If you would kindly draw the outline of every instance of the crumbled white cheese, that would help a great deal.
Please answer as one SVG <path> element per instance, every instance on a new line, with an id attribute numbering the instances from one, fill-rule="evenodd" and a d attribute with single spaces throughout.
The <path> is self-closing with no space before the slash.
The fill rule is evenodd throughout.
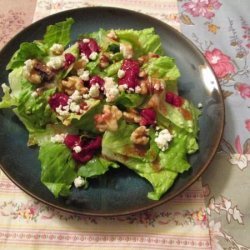
<path id="1" fill-rule="evenodd" d="M 107 102 L 111 102 L 115 100 L 119 94 L 119 92 L 118 85 L 115 83 L 113 78 L 111 77 L 105 77 L 104 80 L 105 80 L 104 87 L 104 92 L 106 96 L 106 100 Z"/>
<path id="2" fill-rule="evenodd" d="M 53 136 L 52 136 L 50 140 L 51 140 L 52 143 L 63 143 L 66 136 L 66 134 L 57 134 Z"/>
<path id="3" fill-rule="evenodd" d="M 89 90 L 89 96 L 93 98 L 95 98 L 99 96 L 100 92 L 99 90 L 100 88 L 98 84 L 94 84 L 96 85 L 92 85 Z"/>
<path id="4" fill-rule="evenodd" d="M 76 101 L 76 102 L 81 100 L 82 98 L 82 97 L 79 91 L 77 90 L 75 90 L 71 96 L 70 96 L 68 101 L 70 102 L 70 99 L 72 101 Z"/>
<path id="5" fill-rule="evenodd" d="M 170 142 L 171 141 L 173 137 L 168 130 L 169 129 L 165 129 L 161 130 L 155 139 L 155 141 L 158 147 L 163 151 L 165 151 L 168 147 L 168 142 Z"/>
<path id="6" fill-rule="evenodd" d="M 89 43 L 91 41 L 87 38 L 85 38 L 81 41 L 83 41 L 83 43 Z"/>
<path id="7" fill-rule="evenodd" d="M 75 178 L 74 182 L 74 186 L 77 188 L 81 187 L 85 185 L 86 185 L 86 180 L 80 176 L 77 176 L 79 177 Z"/>
<path id="8" fill-rule="evenodd" d="M 90 97 L 90 95 L 88 94 L 84 94 L 81 96 L 85 99 L 89 99 Z"/>
<path id="9" fill-rule="evenodd" d="M 123 57 L 127 59 L 131 59 L 133 56 L 133 49 L 131 45 L 129 44 L 125 44 L 121 43 L 120 46 L 120 51 L 123 55 Z"/>
<path id="10" fill-rule="evenodd" d="M 82 80 L 84 81 L 88 81 L 89 79 L 90 72 L 87 70 L 86 70 L 81 69 L 77 71 L 77 73 Z"/>
<path id="11" fill-rule="evenodd" d="M 56 70 L 62 68 L 64 63 L 64 58 L 61 56 L 54 56 L 56 57 L 51 57 L 49 61 L 48 61 L 46 65 L 51 68 L 56 69 Z"/>
<path id="12" fill-rule="evenodd" d="M 135 93 L 141 93 L 141 87 L 140 86 L 136 86 L 135 89 Z"/>
<path id="13" fill-rule="evenodd" d="M 118 78 L 123 78 L 125 75 L 125 71 L 121 69 L 119 69 L 117 74 Z"/>
<path id="14" fill-rule="evenodd" d="M 202 108 L 203 107 L 202 103 L 198 103 L 197 107 L 198 105 L 198 108 Z"/>
<path id="15" fill-rule="evenodd" d="M 93 60 L 93 61 L 97 59 L 98 53 L 97 52 L 93 52 L 89 55 L 89 59 Z"/>
<path id="16" fill-rule="evenodd" d="M 78 145 L 77 145 L 73 147 L 73 151 L 77 153 L 81 152 L 82 148 Z"/>
<path id="17" fill-rule="evenodd" d="M 64 46 L 60 44 L 54 43 L 56 44 L 53 44 L 50 48 L 50 52 L 51 52 L 56 55 L 58 55 L 62 54 L 64 50 Z"/>
<path id="18" fill-rule="evenodd" d="M 56 108 L 56 112 L 61 116 L 68 116 L 69 114 L 69 106 L 68 105 L 64 106 L 60 105 L 60 106 Z"/>
<path id="19" fill-rule="evenodd" d="M 24 63 L 24 68 L 23 66 L 24 72 L 24 74 L 27 76 L 29 76 L 34 66 L 34 60 L 30 59 L 26 60 Z"/>
<path id="20" fill-rule="evenodd" d="M 87 56 L 83 53 L 81 55 L 81 60 L 85 61 L 87 64 L 89 61 L 89 60 Z"/>
<path id="21" fill-rule="evenodd" d="M 131 92 L 135 92 L 135 89 L 131 88 L 128 88 L 128 92 L 131 93 Z"/>
<path id="22" fill-rule="evenodd" d="M 75 113 L 79 113 L 80 111 L 80 105 L 75 102 L 72 101 L 70 104 L 69 108 L 70 110 L 71 111 Z"/>

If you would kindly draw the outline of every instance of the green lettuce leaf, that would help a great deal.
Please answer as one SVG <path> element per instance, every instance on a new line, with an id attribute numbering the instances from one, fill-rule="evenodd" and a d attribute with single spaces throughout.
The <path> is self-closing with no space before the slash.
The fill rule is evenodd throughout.
<path id="1" fill-rule="evenodd" d="M 44 36 L 43 42 L 46 44 L 50 47 L 55 43 L 61 44 L 64 46 L 66 46 L 71 40 L 70 36 L 71 28 L 71 27 L 74 22 L 73 18 L 67 18 L 65 21 L 59 22 L 53 25 L 49 25 Z"/>
<path id="2" fill-rule="evenodd" d="M 140 107 L 138 106 L 142 105 L 146 98 L 145 96 L 134 93 L 130 93 L 122 92 L 116 100 L 115 102 L 118 107 L 123 108 L 131 108 Z"/>
<path id="3" fill-rule="evenodd" d="M 162 56 L 158 58 L 151 58 L 148 62 L 143 65 L 143 69 L 152 77 L 167 80 L 165 81 L 172 80 L 170 81 L 178 79 L 180 75 L 180 73 L 175 63 L 175 60 L 172 58 L 166 56 Z"/>
<path id="4" fill-rule="evenodd" d="M 87 112 L 81 115 L 79 115 L 72 113 L 67 119 L 62 122 L 67 126 L 70 124 L 76 128 L 87 132 L 97 134 L 99 133 L 95 126 L 95 122 L 94 119 L 95 115 L 101 113 L 103 109 L 103 103 L 98 100 L 91 99 L 86 101 L 87 105 L 88 103 L 89 108 Z"/>
<path id="5" fill-rule="evenodd" d="M 60 195 L 65 196 L 69 194 L 72 183 L 76 177 L 75 166 L 75 161 L 72 159 L 70 150 L 63 144 L 45 143 L 40 147 L 39 154 L 39 159 L 41 162 L 42 171 L 41 172 L 41 180 L 44 185 L 53 193 L 56 198 Z"/>
<path id="6" fill-rule="evenodd" d="M 105 174 L 109 169 L 111 167 L 115 168 L 119 168 L 120 166 L 116 163 L 99 156 L 95 156 L 94 158 L 89 161 L 85 164 L 79 167 L 77 174 L 79 176 L 86 177 L 84 178 L 96 177 L 96 176 Z"/>
<path id="7" fill-rule="evenodd" d="M 115 30 L 116 33 L 120 41 L 121 42 L 130 43 L 132 46 L 135 54 L 135 58 L 149 53 L 150 52 L 161 55 L 163 54 L 163 49 L 161 43 L 160 38 L 155 32 L 153 28 L 146 28 L 148 29 L 138 30 L 129 29 L 127 30 Z"/>
<path id="8" fill-rule="evenodd" d="M 50 89 L 46 90 L 40 95 L 36 96 L 32 96 L 32 90 L 31 88 L 23 91 L 20 95 L 17 108 L 14 109 L 14 111 L 19 118 L 24 124 L 29 132 L 35 131 L 38 129 L 44 129 L 47 124 L 54 123 L 56 122 L 56 118 L 55 114 L 51 109 L 48 103 L 48 100 L 53 93 L 55 92 L 55 88 Z"/>
<path id="9" fill-rule="evenodd" d="M 104 71 L 106 75 L 106 76 L 110 77 L 114 77 L 117 76 L 117 73 L 121 67 L 122 63 L 122 61 L 118 61 L 120 62 L 116 62 L 112 64 L 104 70 Z"/>
<path id="10" fill-rule="evenodd" d="M 2 98 L 2 101 L 0 103 L 0 109 L 3 108 L 8 108 L 13 106 L 17 106 L 18 105 L 18 101 L 15 97 L 10 94 L 10 88 L 5 84 L 3 84 L 1 85 L 4 95 Z"/>
<path id="11" fill-rule="evenodd" d="M 129 157 L 119 154 L 113 152 L 107 147 L 103 147 L 102 152 L 102 154 L 110 159 L 117 161 L 123 164 L 127 167 L 134 171 L 140 176 L 148 180 L 151 184 L 153 188 L 153 191 L 148 193 L 148 198 L 154 200 L 159 200 L 162 195 L 173 185 L 174 181 L 177 176 L 177 173 L 164 169 L 160 169 L 158 165 L 160 164 L 158 162 L 154 163 L 146 162 L 141 159 L 138 159 Z"/>
<path id="12" fill-rule="evenodd" d="M 166 127 L 171 123 L 180 128 L 185 130 L 189 133 L 193 134 L 195 138 L 199 130 L 198 121 L 198 119 L 201 113 L 200 114 L 200 110 L 196 109 L 193 104 L 186 100 L 185 99 L 184 103 L 181 108 L 176 107 L 166 102 L 162 103 L 160 108 L 157 111 L 157 123 L 161 126 Z"/>
<path id="13" fill-rule="evenodd" d="M 6 69 L 9 70 L 22 66 L 27 59 L 40 59 L 44 58 L 47 54 L 36 42 L 23 42 L 25 43 L 21 43 L 20 48 L 15 52 L 7 66 Z"/>

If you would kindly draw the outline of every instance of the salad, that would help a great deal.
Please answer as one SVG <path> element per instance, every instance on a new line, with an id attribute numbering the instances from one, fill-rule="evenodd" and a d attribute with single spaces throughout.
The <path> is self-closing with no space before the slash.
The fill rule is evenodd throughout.
<path id="1" fill-rule="evenodd" d="M 9 84 L 1 84 L 4 94 L 0 103 L 0 108 L 12 108 L 29 133 L 28 146 L 38 146 L 41 165 L 41 182 L 56 196 L 68 196 L 73 188 L 87 188 L 90 179 L 103 174 L 113 168 L 129 168 L 152 184 L 152 190 L 148 194 L 149 199 L 158 200 L 173 184 L 177 176 L 190 168 L 187 156 L 197 151 L 199 147 L 197 141 L 199 110 L 189 101 L 178 95 L 177 80 L 180 74 L 173 58 L 166 56 L 159 37 L 152 28 L 140 30 L 126 29 L 108 30 L 100 29 L 96 32 L 79 35 L 78 41 L 72 41 L 70 37 L 71 28 L 74 22 L 73 18 L 69 18 L 64 21 L 48 26 L 42 40 L 22 43 L 9 62 L 6 69 L 10 71 L 9 76 Z"/>

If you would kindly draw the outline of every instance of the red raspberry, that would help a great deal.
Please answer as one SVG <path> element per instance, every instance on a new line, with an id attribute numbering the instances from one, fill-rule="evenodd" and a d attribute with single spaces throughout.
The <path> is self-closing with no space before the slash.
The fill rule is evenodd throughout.
<path id="1" fill-rule="evenodd" d="M 54 94 L 53 94 L 50 98 L 48 102 L 52 110 L 53 108 L 54 112 L 59 106 L 64 106 L 68 105 L 68 102 L 69 96 L 63 93 L 56 93 Z"/>
<path id="2" fill-rule="evenodd" d="M 148 109 L 143 109 L 140 113 L 141 117 L 140 124 L 142 126 L 147 126 L 154 125 L 156 121 L 156 114 L 155 110 L 151 108 L 146 108 Z"/>

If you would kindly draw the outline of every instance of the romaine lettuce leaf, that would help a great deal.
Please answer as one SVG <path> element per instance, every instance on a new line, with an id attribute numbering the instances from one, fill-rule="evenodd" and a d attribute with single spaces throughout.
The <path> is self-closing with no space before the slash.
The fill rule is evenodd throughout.
<path id="1" fill-rule="evenodd" d="M 24 62 L 28 59 L 41 59 L 43 58 L 48 54 L 35 43 L 37 42 L 23 42 L 22 44 L 21 42 L 20 48 L 15 52 L 7 66 L 6 69 L 9 70 L 19 67 L 24 65 Z"/>
<path id="2" fill-rule="evenodd" d="M 18 101 L 15 97 L 11 95 L 10 90 L 11 92 L 10 87 L 9 88 L 6 84 L 2 84 L 1 86 L 4 94 L 2 98 L 2 101 L 0 103 L 0 109 L 3 108 L 8 108 L 13 106 L 17 106 L 18 105 Z"/>
<path id="3" fill-rule="evenodd" d="M 59 22 L 53 25 L 49 25 L 44 36 L 43 43 L 44 43 L 50 47 L 51 46 L 55 43 L 61 44 L 64 46 L 65 46 L 71 41 L 70 37 L 71 27 L 74 22 L 73 18 L 67 18 L 65 21 Z"/>
<path id="4" fill-rule="evenodd" d="M 39 152 L 39 159 L 41 162 L 42 171 L 41 172 L 41 180 L 44 185 L 53 193 L 56 198 L 60 195 L 65 196 L 69 194 L 72 183 L 76 177 L 76 173 L 75 169 L 76 165 L 74 160 L 72 159 L 70 150 L 63 144 L 47 143 L 41 145 Z"/>
<path id="5" fill-rule="evenodd" d="M 175 63 L 175 60 L 172 58 L 166 56 L 162 56 L 158 58 L 151 58 L 148 62 L 143 65 L 143 69 L 149 74 L 149 76 L 160 79 L 163 79 L 167 81 L 170 80 L 175 80 L 180 77 L 180 73 Z"/>
<path id="6" fill-rule="evenodd" d="M 129 29 L 125 30 L 115 30 L 116 33 L 121 43 L 122 42 L 127 42 L 131 44 L 133 48 L 135 54 L 135 58 L 139 57 L 140 56 L 148 54 L 150 52 L 161 55 L 163 54 L 163 49 L 161 43 L 160 38 L 155 32 L 153 28 L 146 28 L 148 29 L 138 30 Z"/>
<path id="7" fill-rule="evenodd" d="M 103 147 L 102 154 L 110 159 L 117 161 L 123 164 L 129 168 L 137 173 L 137 174 L 146 179 L 152 184 L 153 190 L 153 191 L 148 193 L 148 198 L 152 199 L 153 200 L 159 200 L 162 195 L 172 186 L 174 181 L 177 176 L 177 173 L 165 169 L 161 169 L 158 162 L 154 162 L 152 163 L 143 161 L 142 159 L 138 159 L 129 157 L 116 153 L 112 152 L 109 148 L 105 147 Z"/>
<path id="8" fill-rule="evenodd" d="M 14 111 L 19 118 L 24 124 L 29 132 L 35 131 L 38 129 L 44 129 L 47 124 L 54 123 L 56 122 L 56 118 L 55 114 L 51 109 L 48 103 L 48 100 L 53 93 L 55 92 L 55 88 L 50 89 L 43 91 L 41 95 L 35 96 L 32 95 L 32 90 L 31 88 L 29 89 L 25 89 L 20 95 L 17 108 L 14 109 Z"/>
<path id="9" fill-rule="evenodd" d="M 95 156 L 94 158 L 89 161 L 85 164 L 79 167 L 77 174 L 79 176 L 86 177 L 84 178 L 96 177 L 96 176 L 105 174 L 109 169 L 111 167 L 115 168 L 119 168 L 120 167 L 119 164 L 116 163 L 106 159 L 100 156 Z"/>
<path id="10" fill-rule="evenodd" d="M 166 127 L 170 122 L 176 126 L 185 130 L 189 133 L 193 134 L 195 138 L 197 134 L 199 129 L 198 123 L 198 119 L 200 114 L 200 110 L 199 110 L 192 105 L 189 101 L 185 100 L 183 105 L 179 108 L 172 105 L 166 102 L 163 102 L 161 107 L 157 110 L 157 123 L 161 126 Z"/>
<path id="11" fill-rule="evenodd" d="M 115 102 L 118 107 L 125 108 L 132 108 L 139 107 L 144 102 L 146 98 L 145 96 L 134 93 L 130 93 L 122 92 L 116 100 Z"/>
<path id="12" fill-rule="evenodd" d="M 99 133 L 95 126 L 95 122 L 94 119 L 95 115 L 101 113 L 103 108 L 103 103 L 98 100 L 91 99 L 85 102 L 89 105 L 89 107 L 88 111 L 82 115 L 73 114 L 73 112 L 67 120 L 63 121 L 63 125 L 64 123 L 66 126 L 70 124 L 76 128 L 80 130 L 84 130 L 84 131 L 92 133 L 97 134 Z"/>

